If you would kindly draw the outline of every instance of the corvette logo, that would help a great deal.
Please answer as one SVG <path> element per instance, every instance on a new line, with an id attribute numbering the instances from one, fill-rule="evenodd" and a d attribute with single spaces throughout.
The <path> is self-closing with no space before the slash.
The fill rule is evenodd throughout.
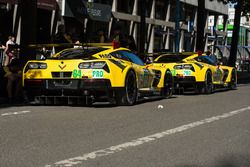
<path id="1" fill-rule="evenodd" d="M 66 65 L 63 66 L 59 65 L 59 67 L 62 71 L 66 66 Z"/>

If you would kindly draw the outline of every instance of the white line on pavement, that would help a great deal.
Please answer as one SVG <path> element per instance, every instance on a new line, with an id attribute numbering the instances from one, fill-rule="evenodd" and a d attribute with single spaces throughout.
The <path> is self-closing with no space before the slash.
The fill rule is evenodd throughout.
<path id="1" fill-rule="evenodd" d="M 32 111 L 19 111 L 17 112 L 10 112 L 1 114 L 1 116 L 5 116 L 16 115 L 23 114 L 31 112 Z"/>
<path id="2" fill-rule="evenodd" d="M 129 148 L 134 147 L 150 142 L 154 141 L 167 136 L 173 134 L 187 130 L 193 128 L 206 124 L 221 120 L 241 113 L 250 110 L 250 106 L 248 106 L 248 107 L 237 110 L 222 114 L 222 115 L 215 116 L 198 121 L 184 125 L 158 133 L 144 137 L 133 140 L 132 141 L 121 144 L 104 149 L 99 150 L 84 154 L 80 156 L 75 157 L 56 162 L 53 164 L 49 165 L 45 165 L 45 167 L 69 167 L 83 163 L 85 161 L 96 158 L 105 156 L 116 153 Z"/>

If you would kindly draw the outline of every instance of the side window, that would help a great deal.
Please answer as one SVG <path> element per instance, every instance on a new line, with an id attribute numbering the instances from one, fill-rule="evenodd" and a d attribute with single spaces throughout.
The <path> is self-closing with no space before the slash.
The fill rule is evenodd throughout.
<path id="1" fill-rule="evenodd" d="M 204 58 L 206 58 L 210 65 L 216 65 L 216 62 L 211 58 L 207 56 Z"/>
<path id="2" fill-rule="evenodd" d="M 136 55 L 130 52 L 126 51 L 119 51 L 122 55 L 126 56 L 131 62 L 136 64 L 139 65 L 144 66 L 144 62 Z"/>
<path id="3" fill-rule="evenodd" d="M 117 52 L 112 52 L 111 55 L 116 58 L 119 59 L 125 60 L 126 61 L 130 61 L 131 63 L 130 59 L 119 51 L 115 51 Z"/>
<path id="4" fill-rule="evenodd" d="M 199 56 L 195 58 L 196 61 L 201 62 L 212 65 L 216 65 L 215 64 L 211 59 L 206 56 Z"/>

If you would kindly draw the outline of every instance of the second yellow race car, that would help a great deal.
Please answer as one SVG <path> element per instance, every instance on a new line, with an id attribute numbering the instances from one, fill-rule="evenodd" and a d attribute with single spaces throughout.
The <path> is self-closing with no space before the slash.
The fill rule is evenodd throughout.
<path id="1" fill-rule="evenodd" d="M 41 104 L 60 104 L 64 103 L 73 104 L 91 104 L 96 101 L 107 101 L 115 103 L 119 105 L 132 105 L 136 103 L 138 99 L 147 96 L 154 96 L 169 97 L 172 93 L 173 81 L 170 69 L 145 65 L 139 57 L 126 48 L 117 48 L 115 49 L 111 46 L 83 46 L 85 47 L 66 49 L 44 60 L 32 60 L 28 61 L 23 70 L 23 85 L 27 91 L 30 99 L 34 98 Z"/>
<path id="2" fill-rule="evenodd" d="M 214 89 L 224 87 L 232 89 L 235 89 L 237 85 L 237 72 L 235 68 L 227 66 L 224 66 L 219 63 L 215 62 L 213 59 L 208 56 L 204 55 L 198 55 L 198 53 L 171 53 L 173 54 L 167 53 L 169 54 L 163 54 L 156 58 L 152 66 L 158 66 L 162 67 L 164 66 L 170 69 L 174 78 L 175 88 L 184 90 L 190 88 L 194 88 L 197 93 L 203 93 L 207 94 L 212 93 Z"/>

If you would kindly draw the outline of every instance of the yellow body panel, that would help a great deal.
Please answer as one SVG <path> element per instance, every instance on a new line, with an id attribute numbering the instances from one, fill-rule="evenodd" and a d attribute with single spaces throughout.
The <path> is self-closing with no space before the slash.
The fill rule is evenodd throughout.
<path id="1" fill-rule="evenodd" d="M 130 51 L 126 48 L 112 49 L 112 47 L 106 46 L 108 47 L 101 47 L 107 49 L 92 55 L 93 59 L 89 60 L 77 59 L 56 59 L 62 52 L 74 50 L 75 49 L 67 49 L 56 54 L 51 57 L 55 59 L 37 60 L 31 60 L 27 62 L 24 68 L 23 75 L 23 86 L 25 86 L 25 80 L 62 79 L 106 79 L 110 80 L 111 86 L 114 87 L 125 87 L 125 79 L 128 71 L 132 70 L 136 73 L 137 81 L 137 85 L 138 89 L 143 88 L 152 88 L 152 85 L 154 77 L 154 70 L 158 70 L 161 71 L 162 76 L 165 76 L 166 68 L 142 65 L 138 65 L 130 62 L 113 57 L 110 53 L 121 50 Z M 79 66 L 80 63 L 86 63 L 88 62 L 105 62 L 108 67 L 110 72 L 108 72 L 103 69 L 80 69 Z M 30 63 L 45 63 L 48 67 L 45 69 L 28 69 Z M 66 72 L 71 73 L 71 75 L 66 77 L 65 76 L 53 77 L 52 73 L 64 73 Z M 161 77 L 160 81 L 155 89 L 159 89 L 163 87 L 163 79 L 164 77 Z M 97 75 L 99 72 L 101 75 Z"/>
<path id="2" fill-rule="evenodd" d="M 207 71 L 211 71 L 212 74 L 213 84 L 218 85 L 226 85 L 231 82 L 231 80 L 232 72 L 235 71 L 235 68 L 226 66 L 218 66 L 209 64 L 202 62 L 197 61 L 196 59 L 198 56 L 199 55 L 195 53 L 187 57 L 180 62 L 168 63 L 157 63 L 158 60 L 162 57 L 168 55 L 162 55 L 156 58 L 155 61 L 152 65 L 152 66 L 156 66 L 163 67 L 167 68 L 171 70 L 173 76 L 181 75 L 185 77 L 195 77 L 195 81 L 198 82 L 204 82 L 206 78 L 206 73 Z M 182 69 L 177 69 L 173 68 L 177 65 L 192 65 L 195 71 Z M 228 71 L 228 76 L 227 74 L 226 81 L 224 78 L 225 74 L 224 70 Z M 206 55 L 201 55 L 204 56 Z"/>

